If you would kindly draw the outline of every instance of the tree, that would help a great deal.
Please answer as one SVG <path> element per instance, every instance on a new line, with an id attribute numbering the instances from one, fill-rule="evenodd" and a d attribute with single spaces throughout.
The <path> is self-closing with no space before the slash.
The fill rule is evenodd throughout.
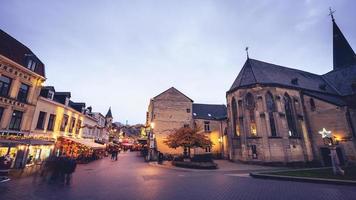
<path id="1" fill-rule="evenodd" d="M 173 148 L 175 149 L 179 147 L 183 147 L 184 148 L 184 152 L 185 156 L 188 153 L 189 158 L 190 156 L 190 152 L 191 148 L 198 147 L 204 148 L 209 147 L 213 145 L 212 141 L 205 135 L 203 133 L 199 133 L 198 128 L 182 127 L 174 132 L 173 134 L 168 135 L 165 141 L 164 142 L 168 147 Z"/>

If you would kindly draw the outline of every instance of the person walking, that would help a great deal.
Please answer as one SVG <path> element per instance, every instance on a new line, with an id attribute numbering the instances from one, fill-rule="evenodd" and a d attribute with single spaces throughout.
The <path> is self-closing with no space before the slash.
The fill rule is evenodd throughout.
<path id="1" fill-rule="evenodd" d="M 75 159 L 74 158 L 70 158 L 69 160 L 68 158 L 67 165 L 68 169 L 67 167 L 66 180 L 66 184 L 69 185 L 70 185 L 72 177 L 72 175 L 75 171 L 76 167 L 77 164 Z"/>

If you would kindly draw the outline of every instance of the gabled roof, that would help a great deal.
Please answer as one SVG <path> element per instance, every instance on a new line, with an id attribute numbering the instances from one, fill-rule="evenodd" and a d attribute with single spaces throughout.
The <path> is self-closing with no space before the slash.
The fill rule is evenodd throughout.
<path id="1" fill-rule="evenodd" d="M 28 60 L 30 58 L 35 60 L 37 64 L 35 69 L 34 72 L 41 76 L 45 77 L 45 69 L 44 65 L 41 60 L 38 59 L 38 58 L 30 49 L 20 42 L 2 30 L 0 28 L 0 54 L 15 62 L 24 67 L 25 67 Z"/>
<path id="2" fill-rule="evenodd" d="M 175 92 L 180 94 L 192 102 L 194 101 L 191 99 L 183 93 L 176 89 L 177 88 L 172 87 L 168 89 L 158 95 L 154 97 L 153 96 L 153 100 L 154 100 L 160 96 L 168 92 Z"/>
<path id="3" fill-rule="evenodd" d="M 261 61 L 248 58 L 245 63 L 242 69 L 235 80 L 233 84 L 228 92 L 232 92 L 239 88 L 251 86 L 256 84 L 267 85 L 279 86 L 286 87 L 290 87 L 294 88 L 320 92 L 322 93 L 337 94 L 337 92 L 319 75 L 299 70 L 281 66 Z"/>
<path id="4" fill-rule="evenodd" d="M 333 17 L 332 16 L 333 28 L 333 64 L 334 70 L 343 68 L 347 67 L 351 65 L 356 65 L 356 56 L 352 48 L 339 28 L 336 23 Z"/>
<path id="5" fill-rule="evenodd" d="M 207 104 L 198 104 L 194 103 L 192 109 L 193 109 L 192 114 L 193 112 L 193 118 L 196 119 L 214 120 L 218 120 L 225 119 L 227 116 L 227 109 L 225 105 Z"/>

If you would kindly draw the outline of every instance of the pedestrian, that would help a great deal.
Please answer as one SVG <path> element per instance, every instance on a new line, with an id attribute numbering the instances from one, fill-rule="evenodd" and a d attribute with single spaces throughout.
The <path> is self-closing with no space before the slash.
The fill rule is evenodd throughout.
<path id="1" fill-rule="evenodd" d="M 111 150 L 111 160 L 114 160 L 115 158 L 115 150 Z"/>
<path id="2" fill-rule="evenodd" d="M 66 184 L 69 185 L 71 183 L 72 175 L 75 171 L 76 167 L 77 163 L 76 165 L 76 160 L 74 158 L 70 158 L 70 160 L 69 158 L 67 163 L 68 167 L 68 170 L 66 176 Z"/>
<path id="3" fill-rule="evenodd" d="M 116 162 L 118 159 L 118 149 L 116 147 L 114 151 L 114 156 Z"/>

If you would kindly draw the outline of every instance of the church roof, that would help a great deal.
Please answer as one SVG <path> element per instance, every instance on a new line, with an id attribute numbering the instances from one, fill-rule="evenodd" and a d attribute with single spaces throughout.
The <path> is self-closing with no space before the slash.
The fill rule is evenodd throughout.
<path id="1" fill-rule="evenodd" d="M 44 65 L 30 49 L 26 46 L 8 34 L 2 30 L 0 28 L 0 54 L 17 63 L 25 67 L 27 62 L 29 58 L 34 59 L 35 59 L 37 64 L 35 68 L 34 72 L 44 77 L 45 77 L 45 69 Z"/>
<path id="2" fill-rule="evenodd" d="M 341 96 L 335 95 L 333 95 L 322 93 L 311 91 L 303 91 L 303 93 L 307 95 L 315 98 L 318 99 L 328 102 L 332 104 L 340 106 L 344 106 L 348 104 L 343 100 Z"/>
<path id="3" fill-rule="evenodd" d="M 225 119 L 227 116 L 227 109 L 225 105 L 206 104 L 198 104 L 194 103 L 192 107 L 193 111 L 193 118 L 196 119 L 215 120 Z"/>
<path id="4" fill-rule="evenodd" d="M 111 110 L 111 107 L 110 107 L 105 117 L 108 118 L 113 118 Z"/>
<path id="5" fill-rule="evenodd" d="M 242 69 L 235 80 L 233 84 L 228 92 L 232 92 L 240 88 L 251 86 L 256 84 L 277 86 L 281 86 L 320 92 L 323 93 L 338 94 L 323 78 L 322 76 L 315 74 L 299 70 L 277 65 L 253 59 L 248 58 L 245 63 Z"/>
<path id="6" fill-rule="evenodd" d="M 337 69 L 344 68 L 352 65 L 356 65 L 356 56 L 352 48 L 339 28 L 334 19 L 335 18 L 332 18 L 333 28 L 333 60 L 334 70 Z"/>
<path id="7" fill-rule="evenodd" d="M 323 76 L 328 82 L 331 85 L 337 90 L 339 94 L 343 96 L 354 95 L 356 94 L 356 87 L 355 89 L 356 83 L 356 63 L 355 65 L 331 71 L 323 75 Z"/>

